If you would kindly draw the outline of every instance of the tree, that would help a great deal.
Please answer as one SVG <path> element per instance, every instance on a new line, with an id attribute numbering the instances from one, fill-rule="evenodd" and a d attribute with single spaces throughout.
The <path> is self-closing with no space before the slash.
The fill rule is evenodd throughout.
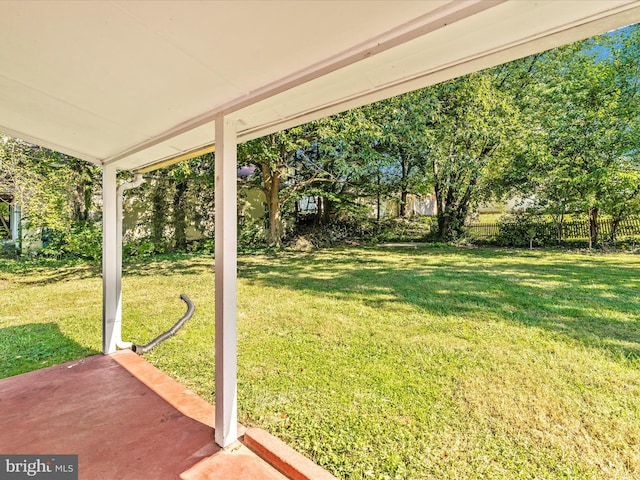
<path id="1" fill-rule="evenodd" d="M 9 213 L 10 215 L 8 200 L 0 195 L 0 240 L 7 239 L 11 238 L 10 224 Z"/>
<path id="2" fill-rule="evenodd" d="M 256 165 L 256 173 L 247 180 L 250 184 L 260 189 L 264 193 L 268 212 L 268 228 L 266 238 L 268 245 L 278 247 L 282 245 L 283 233 L 283 217 L 282 213 L 285 207 L 290 204 L 299 190 L 314 183 L 324 176 L 324 172 L 311 162 L 303 162 L 305 150 L 309 149 L 317 138 L 315 130 L 315 125 L 312 123 L 272 134 L 241 144 L 238 149 L 238 160 L 240 166 Z"/>
<path id="3" fill-rule="evenodd" d="M 602 189 L 601 202 L 605 211 L 611 215 L 612 220 L 611 241 L 615 241 L 620 222 L 629 216 L 640 213 L 640 25 L 636 24 L 606 36 L 611 66 L 615 72 L 613 77 L 618 98 L 616 108 L 619 119 L 618 124 L 620 131 L 616 139 L 617 152 L 609 176 Z"/>
<path id="4" fill-rule="evenodd" d="M 425 133 L 429 143 L 427 158 L 437 204 L 438 234 L 441 239 L 448 240 L 460 234 L 470 209 L 482 198 L 487 198 L 491 193 L 491 184 L 489 180 L 503 164 L 505 160 L 516 154 L 520 144 L 518 140 L 522 131 L 518 113 L 509 94 L 498 88 L 498 79 L 493 69 L 448 81 L 430 88 L 435 100 L 434 122 Z"/>
<path id="5" fill-rule="evenodd" d="M 599 242 L 598 219 L 601 210 L 611 215 L 616 225 L 627 215 L 636 212 L 638 156 L 640 146 L 638 138 L 640 113 L 638 94 L 640 46 L 638 25 L 541 54 L 529 73 L 533 81 L 528 82 L 520 102 L 531 123 L 539 126 L 541 145 L 537 156 L 530 156 L 521 163 L 515 163 L 512 171 L 518 169 L 522 172 L 523 185 L 534 194 L 540 205 L 557 218 L 560 232 L 562 219 L 566 212 L 586 212 L 589 220 L 589 245 Z"/>
<path id="6" fill-rule="evenodd" d="M 616 173 L 603 185 L 600 200 L 604 210 L 611 215 L 611 222 L 612 226 L 609 239 L 612 243 L 616 241 L 619 226 L 624 219 L 633 214 L 640 212 L 640 163 L 637 158 L 633 160 L 629 158 L 621 158 L 623 165 L 616 165 Z"/>
<path id="7" fill-rule="evenodd" d="M 2 189 L 10 193 L 15 204 L 20 206 L 22 215 L 20 236 L 22 242 L 46 240 L 43 251 L 48 254 L 63 255 L 70 255 L 97 260 L 101 254 L 101 231 L 99 223 L 99 206 L 94 202 L 100 193 L 99 169 L 80 160 L 16 139 L 3 136 L 0 142 L 0 183 Z"/>
<path id="8" fill-rule="evenodd" d="M 4 136 L 0 138 L 0 185 L 11 194 L 26 216 L 23 221 L 26 230 L 38 235 L 42 229 L 48 229 L 52 241 L 61 252 L 74 250 L 74 254 L 81 254 L 82 245 L 70 243 L 73 235 L 86 229 L 93 231 L 97 208 L 93 201 L 100 190 L 99 169 L 77 159 L 16 139 Z M 93 246 L 87 245 L 86 250 L 92 250 Z"/>
<path id="9" fill-rule="evenodd" d="M 150 191 L 150 239 L 154 247 L 155 252 L 164 252 L 168 246 L 165 240 L 165 228 L 168 222 L 170 213 L 168 201 L 167 201 L 170 186 L 166 174 L 161 175 L 155 174 L 151 180 L 146 182 Z"/>
<path id="10" fill-rule="evenodd" d="M 316 141 L 307 152 L 305 156 L 307 170 L 323 172 L 312 184 L 300 191 L 301 195 L 316 195 L 318 199 L 317 223 L 327 223 L 338 217 L 361 221 L 366 215 L 367 207 L 362 205 L 361 199 L 377 195 L 379 204 L 381 196 L 387 192 L 387 185 L 381 186 L 381 173 L 385 160 L 379 151 L 381 132 L 381 126 L 377 119 L 381 104 L 374 104 L 355 109 L 315 122 Z M 371 178 L 377 178 L 378 182 L 372 182 Z"/>
<path id="11" fill-rule="evenodd" d="M 375 113 L 371 116 L 379 123 L 380 137 L 375 149 L 382 155 L 382 161 L 377 162 L 378 168 L 376 178 L 378 185 L 384 176 L 389 189 L 399 192 L 399 216 L 404 218 L 407 214 L 406 208 L 408 193 L 424 193 L 428 186 L 425 177 L 428 161 L 428 153 L 430 149 L 430 129 L 433 125 L 437 108 L 432 89 L 421 89 L 382 101 L 372 109 Z"/>
<path id="12" fill-rule="evenodd" d="M 213 158 L 210 154 L 201 158 L 197 158 L 181 162 L 167 169 L 166 178 L 170 186 L 171 195 L 170 216 L 173 233 L 173 243 L 172 248 L 177 251 L 187 251 L 187 227 L 191 225 L 201 230 L 198 220 L 202 220 L 202 216 L 196 216 L 191 206 L 211 196 L 213 189 Z"/>

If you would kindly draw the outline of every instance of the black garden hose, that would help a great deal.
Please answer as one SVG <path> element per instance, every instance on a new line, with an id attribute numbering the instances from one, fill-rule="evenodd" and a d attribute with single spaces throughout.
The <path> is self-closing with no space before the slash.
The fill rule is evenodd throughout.
<path id="1" fill-rule="evenodd" d="M 161 334 L 145 345 L 132 345 L 131 350 L 139 355 L 146 353 L 163 341 L 176 334 L 179 329 L 191 318 L 195 310 L 195 307 L 192 301 L 188 298 L 186 294 L 181 294 L 180 297 L 187 305 L 187 310 L 183 317 L 178 320 L 169 330 Z"/>

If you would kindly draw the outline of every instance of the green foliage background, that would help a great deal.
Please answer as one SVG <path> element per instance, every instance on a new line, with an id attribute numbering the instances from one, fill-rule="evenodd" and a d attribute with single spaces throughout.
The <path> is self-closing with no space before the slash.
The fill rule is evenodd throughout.
<path id="1" fill-rule="evenodd" d="M 465 237 L 465 226 L 480 204 L 518 198 L 528 201 L 528 210 L 551 217 L 558 230 L 569 215 L 586 214 L 590 223 L 588 246 L 596 246 L 604 240 L 615 242 L 617 224 L 640 211 L 640 26 L 636 25 L 343 113 L 241 144 L 238 153 L 240 195 L 253 191 L 261 195 L 265 214 L 240 213 L 239 238 L 243 247 L 294 245 L 298 243 L 325 244 L 341 241 L 373 242 L 381 239 L 380 230 L 389 231 L 386 210 L 400 218 L 410 219 L 409 196 L 434 195 L 438 213 L 425 240 L 458 241 Z M 42 254 L 53 256 L 71 256 L 92 259 L 99 258 L 101 185 L 99 169 L 69 157 L 4 136 L 0 144 L 0 193 L 8 193 L 25 213 L 23 233 L 46 238 Z M 128 255 L 145 255 L 212 248 L 214 203 L 213 154 L 207 155 L 147 174 L 143 187 L 125 193 L 125 217 L 130 219 L 125 240 Z M 614 229 L 606 240 L 598 232 L 600 216 L 612 218 Z M 511 227 L 512 245 L 528 241 Z M 310 212 L 302 211 L 300 206 L 312 199 L 316 208 Z M 131 175 L 121 171 L 120 181 L 126 181 Z M 518 223 L 536 222 L 521 216 Z"/>

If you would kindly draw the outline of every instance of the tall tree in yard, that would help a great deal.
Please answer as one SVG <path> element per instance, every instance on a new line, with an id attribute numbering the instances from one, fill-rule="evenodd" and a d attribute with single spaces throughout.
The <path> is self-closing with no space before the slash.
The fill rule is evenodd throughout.
<path id="1" fill-rule="evenodd" d="M 640 213 L 640 25 L 636 24 L 606 37 L 611 66 L 615 73 L 613 77 L 615 87 L 617 123 L 620 130 L 615 138 L 615 159 L 608 178 L 603 187 L 601 195 L 601 203 L 605 212 L 612 216 L 611 241 L 615 241 L 619 224 L 628 216 Z"/>
<path id="2" fill-rule="evenodd" d="M 146 239 L 156 252 L 172 251 L 185 251 L 187 247 L 187 229 L 191 227 L 205 236 L 211 237 L 213 230 L 214 194 L 213 157 L 210 153 L 209 154 L 166 167 L 145 175 L 146 182 L 140 187 L 125 193 L 132 200 L 125 203 L 126 216 L 136 220 L 135 228 L 126 234 L 126 241 Z"/>
<path id="3" fill-rule="evenodd" d="M 375 147 L 381 156 L 378 163 L 382 163 L 378 176 L 384 175 L 388 189 L 399 192 L 399 216 L 404 217 L 408 214 L 406 207 L 408 194 L 425 193 L 430 185 L 424 180 L 428 162 L 428 153 L 431 149 L 431 129 L 435 121 L 436 104 L 432 89 L 421 89 L 386 100 L 370 107 L 373 113 L 371 117 L 379 124 L 380 135 Z"/>
<path id="4" fill-rule="evenodd" d="M 429 141 L 427 160 L 437 204 L 438 235 L 441 239 L 448 240 L 461 233 L 465 220 L 471 209 L 480 199 L 489 197 L 491 190 L 489 180 L 501 166 L 504 160 L 515 154 L 521 130 L 518 112 L 509 94 L 498 88 L 498 77 L 490 70 L 445 82 L 430 89 L 435 101 L 434 122 L 424 133 Z"/>
<path id="5" fill-rule="evenodd" d="M 163 252 L 166 250 L 165 229 L 169 216 L 169 210 L 167 202 L 169 182 L 165 175 L 156 174 L 154 179 L 145 183 L 144 189 L 150 191 L 150 207 L 149 211 L 150 221 L 150 239 L 156 252 Z"/>
<path id="6" fill-rule="evenodd" d="M 588 217 L 590 246 L 599 240 L 598 218 L 601 212 L 612 215 L 614 225 L 611 238 L 615 238 L 616 227 L 625 216 L 638 212 L 637 198 L 640 193 L 640 95 L 639 91 L 640 71 L 640 28 L 637 25 L 542 54 L 530 73 L 533 80 L 527 86 L 521 104 L 531 122 L 537 124 L 542 134 L 540 156 L 524 158 L 524 163 L 515 162 L 512 167 L 521 171 L 522 182 L 536 197 L 539 203 L 561 219 L 566 212 L 586 212 Z"/>
<path id="7" fill-rule="evenodd" d="M 301 196 L 314 196 L 319 199 L 318 222 L 327 222 L 338 212 L 351 212 L 358 210 L 355 199 L 368 194 L 367 181 L 371 166 L 380 156 L 374 147 L 380 135 L 379 126 L 371 118 L 374 113 L 371 107 L 363 107 L 251 141 L 239 146 L 238 157 L 240 166 L 256 165 L 256 173 L 248 181 L 262 190 L 265 196 L 268 214 L 267 244 L 280 247 L 284 233 L 284 212 Z"/>
<path id="8" fill-rule="evenodd" d="M 308 178 L 293 182 L 288 181 L 296 175 L 297 160 L 296 156 L 300 151 L 308 148 L 315 139 L 314 124 L 308 124 L 268 135 L 245 143 L 238 147 L 238 161 L 241 166 L 256 165 L 256 173 L 248 180 L 264 193 L 268 212 L 268 218 L 267 243 L 272 246 L 281 246 L 284 232 L 282 212 L 285 206 L 295 198 L 295 193 L 300 189 L 316 181 L 322 172 L 312 173 Z"/>
<path id="9" fill-rule="evenodd" d="M 193 209 L 192 206 L 201 201 L 201 195 L 194 195 L 193 190 L 198 188 L 200 184 L 210 176 L 211 163 L 205 163 L 211 156 L 204 157 L 181 162 L 167 169 L 167 178 L 171 184 L 171 224 L 173 232 L 173 248 L 177 251 L 186 251 L 187 247 L 187 227 L 192 224 L 196 225 L 195 219 L 191 213 Z"/>
<path id="10" fill-rule="evenodd" d="M 387 189 L 387 184 L 383 188 L 377 180 L 381 180 L 381 171 L 387 163 L 379 150 L 382 127 L 377 120 L 379 116 L 379 103 L 351 110 L 316 122 L 316 140 L 310 151 L 311 155 L 304 155 L 307 172 L 306 179 L 314 172 L 322 172 L 316 179 L 311 190 L 302 190 L 303 194 L 313 193 L 319 196 L 321 208 L 318 210 L 321 215 L 318 220 L 325 223 L 332 221 L 336 216 L 362 220 L 364 208 L 357 201 L 375 195 L 379 200 Z"/>

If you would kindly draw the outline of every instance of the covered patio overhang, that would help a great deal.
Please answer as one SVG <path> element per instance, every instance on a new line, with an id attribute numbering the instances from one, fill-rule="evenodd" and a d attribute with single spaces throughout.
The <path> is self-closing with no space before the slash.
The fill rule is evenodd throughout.
<path id="1" fill-rule="evenodd" d="M 640 21 L 640 0 L 484 0 L 364 1 L 303 1 L 136 2 L 4 1 L 0 18 L 0 131 L 99 165 L 103 168 L 103 354 L 112 354 L 128 344 L 121 338 L 121 243 L 118 225 L 117 171 L 145 172 L 215 149 L 215 236 L 216 381 L 215 442 L 224 448 L 238 439 L 236 404 L 236 144 L 306 122 L 595 35 Z"/>

